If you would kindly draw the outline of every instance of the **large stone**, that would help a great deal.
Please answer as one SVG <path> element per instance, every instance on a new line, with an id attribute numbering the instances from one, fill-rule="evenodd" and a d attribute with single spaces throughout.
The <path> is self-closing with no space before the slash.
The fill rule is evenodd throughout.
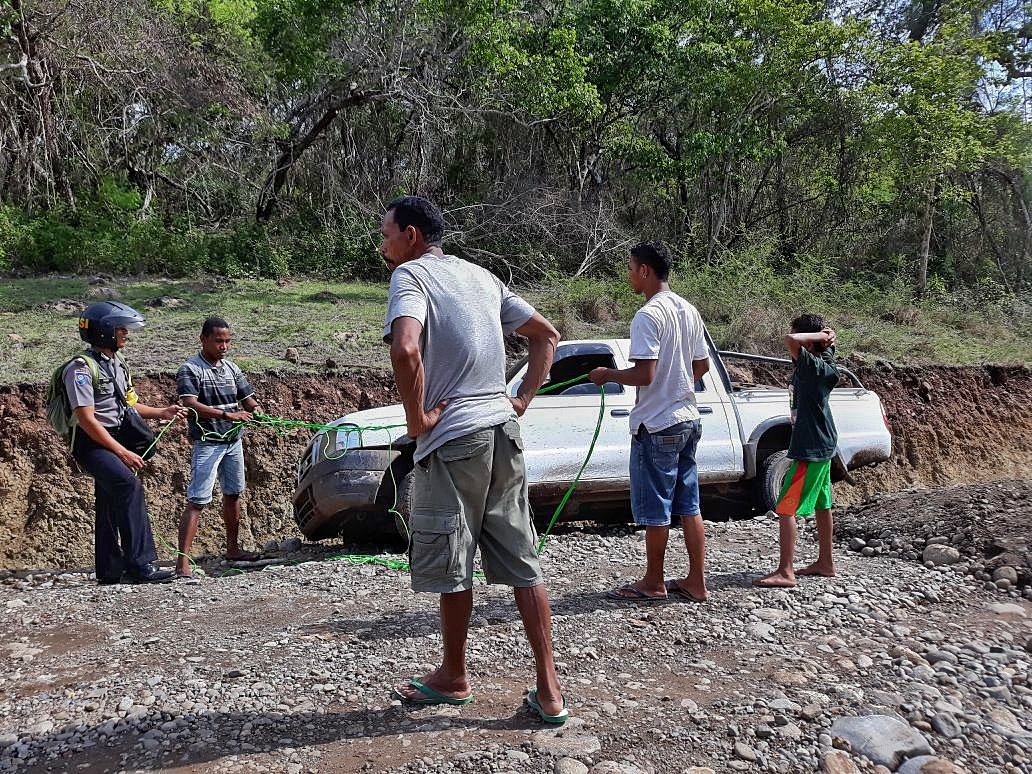
<path id="1" fill-rule="evenodd" d="M 736 742 L 734 745 L 734 752 L 737 757 L 747 761 L 755 761 L 757 757 L 756 751 L 748 745 L 741 742 Z"/>
<path id="2" fill-rule="evenodd" d="M 947 545 L 935 544 L 926 547 L 922 555 L 922 562 L 929 562 L 933 565 L 937 566 L 944 565 L 951 565 L 957 563 L 961 557 L 960 553 L 957 549 Z"/>
<path id="3" fill-rule="evenodd" d="M 548 730 L 542 730 L 531 735 L 531 743 L 538 749 L 559 756 L 574 757 L 574 758 L 593 755 L 601 750 L 601 743 L 598 737 L 571 730 L 566 730 L 555 732 Z"/>
<path id="4" fill-rule="evenodd" d="M 821 771 L 824 774 L 859 774 L 859 770 L 847 753 L 839 750 L 830 750 L 823 756 L 821 764 Z"/>
<path id="5" fill-rule="evenodd" d="M 961 736 L 962 732 L 959 722 L 949 713 L 942 712 L 935 715 L 931 718 L 931 725 L 937 733 L 947 738 L 952 739 Z"/>
<path id="6" fill-rule="evenodd" d="M 1023 605 L 1012 603 L 996 603 L 989 606 L 990 611 L 998 615 L 1014 615 L 1022 617 L 1027 616 Z"/>
<path id="7" fill-rule="evenodd" d="M 833 723 L 830 732 L 832 737 L 845 740 L 853 752 L 864 755 L 876 764 L 880 764 L 894 771 L 905 759 L 920 755 L 930 755 L 932 750 L 924 736 L 906 723 L 896 718 L 884 715 L 871 715 L 840 718 Z"/>
<path id="8" fill-rule="evenodd" d="M 590 774 L 642 774 L 642 770 L 632 764 L 622 763 L 611 761 L 603 761 L 591 767 Z"/>
<path id="9" fill-rule="evenodd" d="M 573 758 L 565 757 L 559 759 L 556 763 L 554 769 L 554 774 L 588 774 L 589 769 L 583 762 Z"/>
<path id="10" fill-rule="evenodd" d="M 1001 566 L 992 572 L 992 579 L 995 583 L 1001 580 L 1005 580 L 1009 582 L 1013 585 L 1017 584 L 1018 578 L 1017 570 L 1011 566 Z"/>
<path id="11" fill-rule="evenodd" d="M 1024 738 L 1032 738 L 1032 733 L 1024 729 L 1016 717 L 1006 708 L 1001 707 L 993 709 L 989 713 L 989 720 L 995 730 L 1002 735 L 1009 738 L 1021 737 Z"/>
<path id="12" fill-rule="evenodd" d="M 896 774 L 966 774 L 966 770 L 951 761 L 930 755 L 925 755 L 908 759 L 897 769 Z"/>

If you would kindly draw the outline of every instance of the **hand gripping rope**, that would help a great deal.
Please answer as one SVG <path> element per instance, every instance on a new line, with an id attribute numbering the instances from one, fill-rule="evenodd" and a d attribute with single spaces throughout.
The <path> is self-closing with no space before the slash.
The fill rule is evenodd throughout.
<path id="1" fill-rule="evenodd" d="M 223 433 L 201 429 L 201 440 L 221 442 L 232 440 L 244 425 L 273 428 L 280 436 L 300 428 L 320 432 L 345 433 L 344 448 L 338 453 L 331 455 L 329 449 L 329 435 L 321 447 L 321 452 L 325 460 L 338 460 L 351 449 L 347 439 L 354 433 L 358 433 L 360 446 L 365 433 L 381 431 L 388 433 L 388 448 L 393 449 L 393 430 L 407 426 L 403 423 L 371 426 L 339 425 L 329 425 L 257 414 L 253 419 L 234 421 L 232 427 Z M 584 459 L 573 481 L 564 494 L 554 511 L 536 549 L 540 556 L 547 539 L 575 490 L 591 458 L 600 433 L 605 410 L 605 388 L 599 388 L 600 406 L 596 425 Z M 410 566 L 405 561 L 364 554 L 342 554 L 329 557 L 329 561 L 346 561 L 353 565 L 378 564 L 395 570 L 408 571 Z M 388 469 L 394 488 L 394 501 L 386 512 L 395 517 L 410 535 L 404 516 L 398 511 L 398 485 L 392 465 Z M 589 375 L 585 374 L 538 390 L 538 395 L 547 394 L 571 385 L 587 380 Z M 184 555 L 195 569 L 200 569 L 193 560 L 165 541 L 155 527 L 154 533 L 165 548 L 171 551 L 177 556 Z M 170 420 L 160 431 L 144 455 L 153 449 L 176 420 Z M 232 569 L 221 575 L 244 573 L 241 569 Z M 193 412 L 199 424 L 200 418 L 195 409 L 187 408 Z"/>

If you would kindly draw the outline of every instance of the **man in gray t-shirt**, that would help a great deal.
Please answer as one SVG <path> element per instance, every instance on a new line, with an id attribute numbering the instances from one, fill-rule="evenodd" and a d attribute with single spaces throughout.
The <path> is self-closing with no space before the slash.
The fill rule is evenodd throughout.
<path id="1" fill-rule="evenodd" d="M 394 688 L 393 696 L 411 704 L 465 704 L 473 700 L 464 657 L 472 604 L 473 559 L 479 547 L 487 582 L 512 585 L 537 664 L 538 681 L 526 701 L 545 723 L 562 724 L 568 716 L 553 662 L 549 603 L 535 552 L 536 535 L 530 513 L 518 419 L 547 375 L 559 336 L 552 325 L 487 270 L 442 252 L 443 218 L 434 204 L 415 196 L 392 201 L 383 220 L 381 252 L 392 272 L 383 337 L 391 344 L 391 358 L 410 436 L 415 439 L 415 496 L 410 525 L 410 563 L 413 590 L 439 593 L 444 651 L 443 666 L 419 679 Z M 529 338 L 527 375 L 515 398 L 506 397 L 503 334 L 514 331 Z"/>

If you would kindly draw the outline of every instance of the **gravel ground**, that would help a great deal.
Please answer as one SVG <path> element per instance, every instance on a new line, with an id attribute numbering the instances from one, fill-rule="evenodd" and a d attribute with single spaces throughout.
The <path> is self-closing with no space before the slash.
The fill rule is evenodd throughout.
<path id="1" fill-rule="evenodd" d="M 411 593 L 406 575 L 383 567 L 324 560 L 329 550 L 305 545 L 284 558 L 311 560 L 183 585 L 95 587 L 84 574 L 8 575 L 0 585 L 0 771 L 334 772 L 339 771 L 580 773 L 769 771 L 1032 772 L 1032 607 L 1018 588 L 1002 589 L 951 565 L 927 566 L 901 552 L 864 555 L 843 542 L 836 549 L 839 578 L 803 580 L 795 590 L 756 590 L 749 581 L 776 561 L 776 522 L 763 518 L 708 526 L 710 602 L 609 603 L 599 593 L 634 576 L 644 562 L 644 533 L 623 528 L 567 532 L 550 539 L 542 561 L 553 600 L 557 661 L 573 717 L 562 729 L 544 729 L 521 703 L 532 678 L 532 660 L 507 588 L 477 586 L 469 655 L 476 700 L 467 707 L 406 709 L 389 698 L 390 685 L 431 669 L 439 653 L 435 597 Z M 678 534 L 668 554 L 669 574 L 684 570 L 686 562 Z M 884 498 L 863 516 L 893 523 L 893 501 Z M 812 556 L 812 533 L 801 531 L 802 558 Z"/>

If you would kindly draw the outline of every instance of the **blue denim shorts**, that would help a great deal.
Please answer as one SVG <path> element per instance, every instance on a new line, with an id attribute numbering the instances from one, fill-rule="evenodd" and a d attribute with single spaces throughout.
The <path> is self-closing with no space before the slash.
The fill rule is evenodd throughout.
<path id="1" fill-rule="evenodd" d="M 194 442 L 191 455 L 191 479 L 187 489 L 187 501 L 197 505 L 204 505 L 211 502 L 215 483 L 217 477 L 222 494 L 232 496 L 240 495 L 245 490 L 245 473 L 242 440 L 238 438 L 234 443 L 222 443 Z"/>
<path id="2" fill-rule="evenodd" d="M 642 424 L 632 438 L 630 460 L 630 487 L 632 510 L 635 523 L 641 526 L 670 526 L 672 515 L 680 517 L 700 515 L 699 489 L 696 451 L 701 435 L 701 419 L 675 425 L 651 434 Z"/>

